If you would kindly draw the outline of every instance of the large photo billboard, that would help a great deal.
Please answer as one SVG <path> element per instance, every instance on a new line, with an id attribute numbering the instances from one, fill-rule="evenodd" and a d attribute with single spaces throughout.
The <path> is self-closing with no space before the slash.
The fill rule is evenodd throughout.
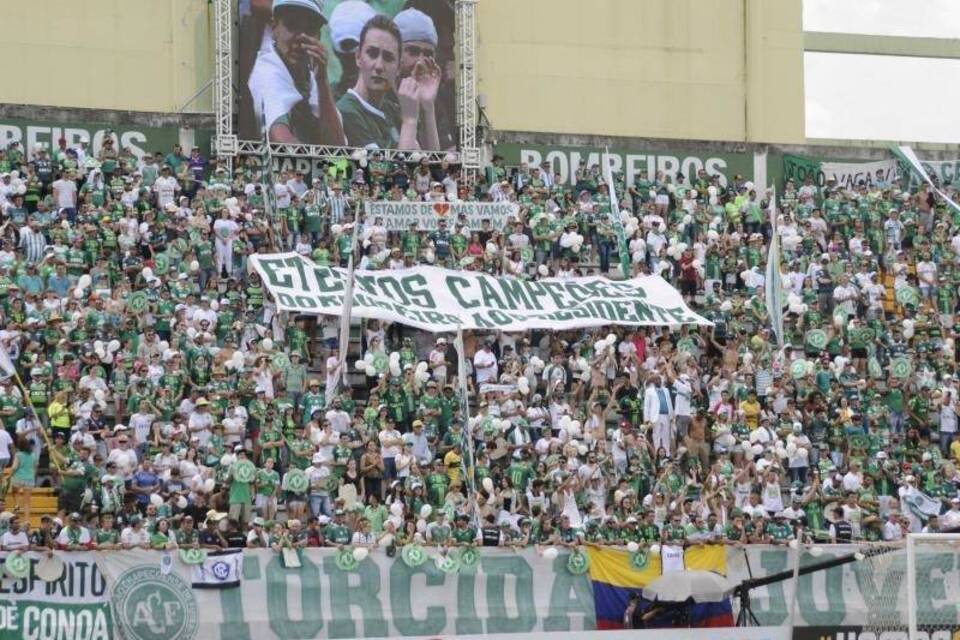
<path id="1" fill-rule="evenodd" d="M 458 145 L 455 113 L 454 0 L 240 0 L 237 68 L 239 91 L 238 131 L 240 139 L 261 140 L 267 132 L 271 142 L 435 151 L 453 149 Z"/>

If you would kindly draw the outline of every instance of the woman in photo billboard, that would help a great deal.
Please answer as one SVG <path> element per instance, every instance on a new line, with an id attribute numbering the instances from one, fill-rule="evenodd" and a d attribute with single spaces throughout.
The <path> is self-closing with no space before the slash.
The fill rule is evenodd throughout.
<path id="1" fill-rule="evenodd" d="M 432 58 L 418 56 L 407 75 L 401 74 L 402 36 L 396 23 L 381 15 L 376 15 L 365 24 L 361 33 L 355 57 L 358 73 L 356 84 L 337 101 L 348 145 L 359 147 L 375 144 L 380 148 L 415 149 L 439 149 L 435 105 L 441 79 L 441 71 Z"/>
<path id="2" fill-rule="evenodd" d="M 271 25 L 272 43 L 259 52 L 248 83 L 259 126 L 268 128 L 270 142 L 343 145 L 345 140 L 342 126 L 327 79 L 327 53 L 318 36 L 326 20 L 321 8 L 322 0 L 273 0 Z"/>

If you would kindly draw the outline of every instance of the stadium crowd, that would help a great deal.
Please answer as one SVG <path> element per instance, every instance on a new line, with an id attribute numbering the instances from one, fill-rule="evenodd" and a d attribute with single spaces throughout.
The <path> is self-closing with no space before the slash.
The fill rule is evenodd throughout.
<path id="1" fill-rule="evenodd" d="M 262 181 L 255 162 L 241 161 L 234 171 L 179 147 L 138 158 L 106 137 L 102 149 L 10 147 L 0 152 L 0 340 L 10 361 L 0 387 L 0 467 L 6 468 L 0 546 L 3 550 L 342 546 L 513 545 L 764 543 L 901 540 L 907 530 L 933 532 L 960 526 L 957 351 L 960 218 L 922 184 L 867 182 L 849 188 L 788 183 L 775 196 L 786 307 L 784 348 L 772 337 L 763 294 L 771 192 L 737 176 L 640 174 L 631 185 L 616 177 L 633 274 L 660 273 L 714 326 L 468 334 L 463 372 L 451 338 L 367 319 L 348 362 L 338 362 L 338 317 L 299 317 L 277 312 L 247 260 L 252 253 L 295 250 L 322 265 L 344 265 L 355 252 L 361 270 L 427 264 L 535 279 L 596 274 L 622 278 L 608 195 L 598 167 L 582 166 L 567 185 L 549 167 L 505 167 L 497 157 L 474 185 L 463 182 L 456 164 L 388 161 L 374 148 L 358 160 L 333 163 L 316 178 L 282 171 Z M 517 201 L 520 215 L 505 226 L 386 232 L 378 220 L 357 220 L 364 199 Z M 40 485 L 55 486 L 60 512 L 29 528 L 31 492 Z M 470 385 L 469 417 L 459 391 L 460 375 Z M 346 365 L 353 384 L 333 390 Z M 380 357 L 373 369 L 361 360 L 368 352 Z M 353 246 L 352 224 L 364 224 Z"/>

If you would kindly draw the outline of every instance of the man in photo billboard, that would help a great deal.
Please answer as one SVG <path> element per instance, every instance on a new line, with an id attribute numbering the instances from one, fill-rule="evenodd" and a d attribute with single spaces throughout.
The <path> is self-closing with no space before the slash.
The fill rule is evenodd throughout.
<path id="1" fill-rule="evenodd" d="M 273 0 L 271 28 L 273 42 L 259 52 L 248 83 L 257 120 L 269 129 L 270 142 L 342 145 L 344 141 L 343 129 L 327 79 L 327 52 L 319 38 L 320 31 L 326 21 L 321 9 L 321 0 Z"/>

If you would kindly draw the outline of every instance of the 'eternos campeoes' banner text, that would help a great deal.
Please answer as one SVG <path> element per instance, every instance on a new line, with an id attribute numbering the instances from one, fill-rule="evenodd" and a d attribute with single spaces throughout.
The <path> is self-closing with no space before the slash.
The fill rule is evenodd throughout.
<path id="1" fill-rule="evenodd" d="M 502 202 L 460 202 L 456 203 L 440 202 L 407 202 L 365 201 L 365 211 L 370 221 L 380 217 L 387 231 L 399 231 L 406 230 L 410 224 L 416 224 L 419 230 L 436 230 L 440 220 L 447 220 L 447 229 L 453 231 L 457 221 L 462 220 L 467 228 L 480 229 L 485 220 L 489 220 L 493 229 L 502 230 L 508 219 L 518 215 L 519 207 L 516 203 Z"/>
<path id="2" fill-rule="evenodd" d="M 611 325 L 650 326 L 694 324 L 711 326 L 710 322 L 689 309 L 678 292 L 659 276 L 649 276 L 623 281 L 612 281 L 604 278 L 548 279 L 534 281 L 422 266 L 408 269 L 384 271 L 357 271 L 353 294 L 352 315 L 401 323 L 434 332 L 453 331 L 459 329 L 493 329 L 519 331 L 537 328 L 556 329 Z M 303 256 L 292 253 L 251 255 L 250 264 L 260 276 L 280 310 L 303 314 L 342 315 L 347 269 L 319 266 Z"/>

